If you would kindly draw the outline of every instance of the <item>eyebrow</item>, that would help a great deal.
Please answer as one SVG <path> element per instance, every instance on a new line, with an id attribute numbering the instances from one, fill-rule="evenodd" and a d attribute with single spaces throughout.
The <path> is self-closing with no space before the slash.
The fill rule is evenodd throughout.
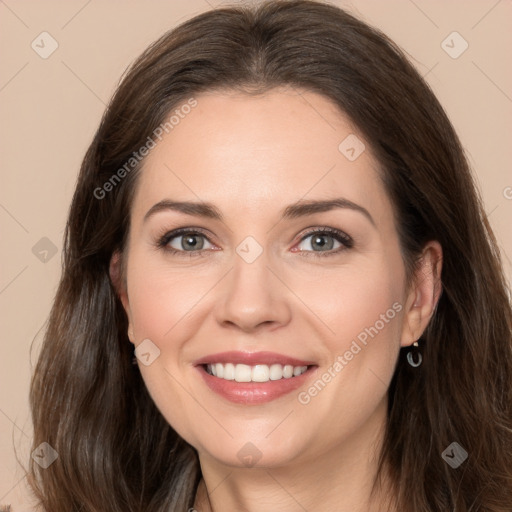
<path id="1" fill-rule="evenodd" d="M 298 218 L 339 208 L 354 210 L 364 215 L 370 221 L 373 226 L 376 226 L 375 221 L 367 209 L 345 198 L 335 198 L 327 200 L 312 200 L 302 201 L 289 205 L 283 210 L 282 215 L 283 220 Z M 211 203 L 205 202 L 181 201 L 173 201 L 168 199 L 164 199 L 151 207 L 145 215 L 143 221 L 146 222 L 150 217 L 159 212 L 171 210 L 194 216 L 204 217 L 216 220 L 223 221 L 223 216 L 219 209 Z"/>

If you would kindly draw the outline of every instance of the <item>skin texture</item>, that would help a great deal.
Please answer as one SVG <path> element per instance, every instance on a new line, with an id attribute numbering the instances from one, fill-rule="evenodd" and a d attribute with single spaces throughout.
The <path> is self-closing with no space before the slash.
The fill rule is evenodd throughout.
<path id="1" fill-rule="evenodd" d="M 378 511 L 385 501 L 385 489 L 372 503 L 368 502 L 386 419 L 387 393 L 401 346 L 411 345 L 424 332 L 437 301 L 442 251 L 437 241 L 426 245 L 414 286 L 405 289 L 405 272 L 393 212 L 369 146 L 355 161 L 349 161 L 337 146 L 351 133 L 365 140 L 329 99 L 309 91 L 280 88 L 256 97 L 225 91 L 204 93 L 196 97 L 198 105 L 152 149 L 143 167 L 132 207 L 128 245 L 121 259 L 115 253 L 111 266 L 112 275 L 118 274 L 122 258 L 125 270 L 118 292 L 129 319 L 129 338 L 135 346 L 149 338 L 161 353 L 148 367 L 139 362 L 140 372 L 157 407 L 176 431 L 198 450 L 203 476 L 195 506 L 196 510 L 293 511 L 299 510 Z M 229 350 L 270 351 L 315 362 L 318 366 L 303 388 L 261 405 L 233 404 L 209 390 L 193 363 L 200 357 Z M 307 389 L 348 349 L 360 333 L 377 322 L 397 302 L 401 310 L 306 404 L 299 403 L 298 393 Z M 344 208 L 286 220 L 280 218 L 284 207 L 299 201 L 343 197 L 367 209 L 374 220 L 374 226 L 361 212 Z M 150 208 L 163 199 L 212 202 L 224 216 L 222 221 L 166 210 L 142 220 Z M 191 257 L 183 248 L 180 235 L 168 243 L 183 253 L 174 255 L 157 246 L 160 236 L 179 227 L 204 229 L 202 255 Z M 312 245 L 315 235 L 305 238 L 308 228 L 337 228 L 354 239 L 350 249 L 328 236 L 323 240 L 334 245 L 328 257 Z M 235 250 L 247 236 L 252 236 L 264 251 L 253 263 L 247 263 Z M 247 467 L 237 454 L 250 441 L 262 455 L 254 467 Z"/>

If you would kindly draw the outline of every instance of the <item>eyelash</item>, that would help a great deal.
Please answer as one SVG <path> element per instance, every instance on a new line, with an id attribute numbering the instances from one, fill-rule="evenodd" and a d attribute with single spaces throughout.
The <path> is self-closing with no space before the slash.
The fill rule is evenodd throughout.
<path id="1" fill-rule="evenodd" d="M 349 236 L 338 229 L 326 227 L 316 228 L 305 233 L 298 243 L 302 243 L 308 237 L 315 234 L 328 235 L 341 243 L 344 247 L 328 251 L 308 251 L 300 250 L 298 251 L 302 256 L 309 257 L 313 255 L 323 257 L 333 256 L 343 251 L 353 247 L 353 239 Z M 184 251 L 173 248 L 168 245 L 171 240 L 184 234 L 204 236 L 212 244 L 205 232 L 199 228 L 179 228 L 170 232 L 166 232 L 157 238 L 157 247 L 173 255 L 184 256 L 188 253 L 188 257 L 199 257 L 204 256 L 204 252 L 209 249 L 204 249 L 196 251 Z"/>

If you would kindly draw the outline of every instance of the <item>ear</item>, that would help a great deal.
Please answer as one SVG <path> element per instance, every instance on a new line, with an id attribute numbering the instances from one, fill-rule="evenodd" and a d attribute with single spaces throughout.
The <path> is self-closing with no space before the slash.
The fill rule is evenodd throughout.
<path id="1" fill-rule="evenodd" d="M 441 275 L 443 254 L 441 245 L 436 241 L 430 241 L 425 246 L 415 271 L 410 289 L 408 292 L 405 307 L 405 313 L 403 319 L 401 346 L 409 346 L 419 339 L 427 327 L 429 322 L 435 311 L 442 289 Z"/>
<path id="2" fill-rule="evenodd" d="M 117 295 L 119 298 L 127 315 L 128 321 L 128 336 L 131 342 L 135 343 L 133 332 L 132 318 L 127 291 L 127 285 L 125 277 L 123 274 L 122 259 L 122 255 L 120 251 L 115 251 L 112 255 L 109 266 L 109 275 Z"/>

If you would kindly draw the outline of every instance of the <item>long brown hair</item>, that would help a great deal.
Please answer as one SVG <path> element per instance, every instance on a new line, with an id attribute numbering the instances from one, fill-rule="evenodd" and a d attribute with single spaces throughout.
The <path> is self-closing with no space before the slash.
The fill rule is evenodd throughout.
<path id="1" fill-rule="evenodd" d="M 392 200 L 405 267 L 410 278 L 424 243 L 437 239 L 443 247 L 442 294 L 435 314 L 420 341 L 423 364 L 413 369 L 401 352 L 389 391 L 388 423 L 379 468 L 390 473 L 398 510 L 420 512 L 474 511 L 505 512 L 512 505 L 512 313 L 497 245 L 459 139 L 438 100 L 402 52 L 388 37 L 337 7 L 316 1 L 294 0 L 215 9 L 188 20 L 156 41 L 131 66 L 113 97 L 83 161 L 68 218 L 64 242 L 62 275 L 29 393 L 34 430 L 33 449 L 45 441 L 60 455 L 46 470 L 30 460 L 29 484 L 47 512 L 143 512 L 185 511 L 192 506 L 201 474 L 196 450 L 179 437 L 157 409 L 147 391 L 137 366 L 132 365 L 133 347 L 127 337 L 127 319 L 109 276 L 109 261 L 115 250 L 123 251 L 129 227 L 129 211 L 141 164 L 138 160 L 119 174 L 174 108 L 206 90 L 233 89 L 256 95 L 283 85 L 314 91 L 334 101 L 362 132 L 381 164 L 387 192 Z M 455 441 L 469 453 L 459 468 L 448 466 L 441 453 Z"/>

